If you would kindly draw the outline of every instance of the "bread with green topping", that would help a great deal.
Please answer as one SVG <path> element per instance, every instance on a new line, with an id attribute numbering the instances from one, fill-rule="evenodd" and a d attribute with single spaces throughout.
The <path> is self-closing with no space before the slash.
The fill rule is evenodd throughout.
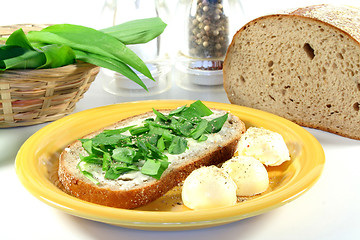
<path id="1" fill-rule="evenodd" d="M 182 153 L 170 156 L 168 168 L 164 171 L 159 179 L 145 175 L 138 171 L 131 171 L 120 175 L 118 179 L 112 180 L 106 179 L 100 176 L 103 172 L 99 166 L 89 170 L 98 183 L 96 184 L 79 171 L 79 156 L 88 154 L 83 147 L 81 141 L 76 141 L 67 147 L 61 154 L 59 161 L 59 169 L 58 171 L 59 179 L 66 192 L 80 199 L 94 203 L 119 208 L 131 209 L 142 206 L 155 200 L 160 197 L 183 181 L 192 171 L 202 166 L 214 165 L 224 162 L 232 157 L 236 149 L 238 141 L 245 130 L 245 124 L 236 116 L 229 113 L 227 119 L 219 132 L 208 134 L 207 140 L 198 142 L 192 139 L 188 140 L 188 148 Z M 153 112 L 148 112 L 143 114 L 131 117 L 120 121 L 106 128 L 107 129 L 116 129 L 140 123 L 146 119 L 155 117 Z M 88 139 L 98 135 L 105 130 L 101 129 L 84 137 L 84 139 Z M 213 110 L 215 117 L 223 115 L 226 112 L 218 110 Z M 170 110 L 160 111 L 165 114 L 170 112 Z"/>

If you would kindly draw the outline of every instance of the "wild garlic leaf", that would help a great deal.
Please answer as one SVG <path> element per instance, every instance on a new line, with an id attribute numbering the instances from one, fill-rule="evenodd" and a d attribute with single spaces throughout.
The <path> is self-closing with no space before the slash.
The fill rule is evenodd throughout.
<path id="1" fill-rule="evenodd" d="M 24 48 L 16 46 L 2 45 L 0 47 L 0 60 L 3 60 L 19 56 L 23 54 L 23 53 L 27 51 Z"/>
<path id="2" fill-rule="evenodd" d="M 100 165 L 102 165 L 102 158 L 99 157 L 94 154 L 91 154 L 87 156 L 80 156 L 81 161 L 88 163 Z"/>
<path id="3" fill-rule="evenodd" d="M 209 133 L 216 133 L 220 131 L 226 121 L 228 117 L 228 113 L 224 114 L 224 115 L 214 119 L 210 121 L 209 122 L 207 127 L 206 130 Z"/>
<path id="4" fill-rule="evenodd" d="M 100 30 L 103 32 L 111 35 L 115 37 L 125 44 L 127 45 L 134 44 L 146 43 L 152 40 L 158 36 L 163 32 L 167 25 L 158 17 L 153 18 L 139 19 L 127 22 L 107 28 Z"/>
<path id="5" fill-rule="evenodd" d="M 44 53 L 42 52 L 27 49 L 16 46 L 6 46 L 6 45 L 0 48 L 0 54 L 1 58 L 0 63 L 0 70 L 15 69 L 24 69 L 31 68 L 35 69 L 45 64 L 46 62 L 46 57 Z"/>
<path id="6" fill-rule="evenodd" d="M 124 63 L 115 59 L 97 54 L 87 52 L 78 50 L 74 50 L 77 59 L 85 62 L 99 66 L 120 73 L 131 80 L 138 84 L 146 90 L 148 90 L 146 86 L 136 73 L 128 66 Z"/>
<path id="7" fill-rule="evenodd" d="M 69 24 L 56 24 L 38 31 L 32 31 L 27 34 L 30 41 L 41 42 L 45 42 L 51 44 L 63 44 L 75 49 L 101 55 L 106 57 L 113 58 L 130 66 L 143 74 L 152 80 L 153 78 L 149 70 L 143 61 L 132 51 L 124 44 L 116 38 L 110 35 L 95 29 L 79 25 Z"/>
<path id="8" fill-rule="evenodd" d="M 181 124 L 179 124 L 178 129 L 181 133 L 182 135 L 186 137 L 190 137 L 191 132 L 193 131 L 194 126 L 195 125 L 190 122 L 191 121 L 187 121 Z"/>
<path id="9" fill-rule="evenodd" d="M 86 62 L 118 72 L 141 86 L 147 91 L 147 88 L 135 71 L 135 70 L 141 73 L 150 79 L 154 80 L 149 70 L 145 64 L 136 54 L 125 46 L 129 44 L 138 44 L 150 41 L 160 35 L 167 26 L 159 17 L 154 18 L 140 19 L 123 23 L 103 30 L 97 30 L 78 25 L 68 24 L 56 24 L 44 29 L 40 31 L 32 31 L 25 35 L 22 29 L 16 30 L 9 38 L 1 38 L 1 40 L 7 40 L 8 47 L 15 45 L 21 48 L 4 49 L 0 50 L 0 70 L 16 69 L 55 68 L 61 66 L 72 64 L 77 60 Z M 72 52 L 64 46 L 71 48 L 76 54 L 74 59 Z M 26 51 L 21 49 L 34 50 L 34 52 Z M 50 48 L 46 46 L 56 44 Z M 42 52 L 44 53 L 36 53 L 35 51 Z M 0 44 L 0 49 L 4 46 Z M 8 60 L 10 57 L 15 59 Z"/>
<path id="10" fill-rule="evenodd" d="M 178 136 L 174 136 L 168 150 L 170 154 L 179 154 L 184 153 L 187 147 L 187 140 Z"/>
<path id="11" fill-rule="evenodd" d="M 40 50 L 44 53 L 46 57 L 46 62 L 42 65 L 38 67 L 40 68 L 55 68 L 67 65 L 72 64 L 75 62 L 75 54 L 73 50 L 69 47 L 64 45 L 51 44 L 53 45 L 47 45 L 40 48 Z"/>
<path id="12" fill-rule="evenodd" d="M 157 174 L 161 166 L 161 163 L 162 162 L 151 159 L 148 159 L 142 167 L 141 172 L 144 174 L 148 175 L 153 176 Z"/>
<path id="13" fill-rule="evenodd" d="M 141 127 L 136 127 L 131 129 L 130 131 L 131 135 L 140 135 L 146 133 L 150 130 L 148 126 L 139 126 Z"/>
<path id="14" fill-rule="evenodd" d="M 93 153 L 93 149 L 92 151 L 93 147 L 92 140 L 90 139 L 80 139 L 81 144 L 82 142 L 82 147 L 85 149 L 87 153 L 91 154 Z"/>
<path id="15" fill-rule="evenodd" d="M 183 106 L 171 111 L 169 114 L 170 116 L 174 115 L 178 115 L 179 114 L 184 110 L 186 109 L 186 105 Z"/>
<path id="16" fill-rule="evenodd" d="M 133 161 L 133 159 L 136 154 L 135 150 L 128 148 L 123 147 L 119 147 L 114 149 L 112 154 L 112 158 L 116 161 L 127 163 L 132 163 Z"/>
<path id="17" fill-rule="evenodd" d="M 168 117 L 160 112 L 153 108 L 153 111 L 159 120 L 165 121 L 169 120 L 169 117 Z"/>
<path id="18" fill-rule="evenodd" d="M 39 48 L 34 48 L 29 41 L 21 28 L 12 33 L 7 40 L 5 45 L 1 47 L 0 54 L 0 70 L 13 69 L 26 69 L 49 68 L 55 68 L 74 63 L 75 61 L 75 55 L 71 48 L 67 46 L 59 45 L 46 45 Z"/>
<path id="19" fill-rule="evenodd" d="M 102 132 L 108 136 L 116 134 L 120 134 L 125 132 L 135 127 L 137 125 L 131 125 L 131 126 L 115 129 L 106 129 Z"/>
<path id="20" fill-rule="evenodd" d="M 114 180 L 118 178 L 119 178 L 119 177 L 122 173 L 123 172 L 119 172 L 110 167 L 106 172 L 104 178 L 112 180 Z"/>
<path id="21" fill-rule="evenodd" d="M 84 170 L 80 170 L 82 174 L 95 184 L 97 185 L 101 183 L 95 178 L 94 178 L 93 174 L 89 172 Z"/>
<path id="22" fill-rule="evenodd" d="M 198 100 L 189 105 L 189 109 L 188 107 L 189 111 L 191 111 L 195 112 L 202 117 L 210 115 L 214 113 L 203 103 L 199 100 Z"/>
<path id="23" fill-rule="evenodd" d="M 157 143 L 156 147 L 160 150 L 159 151 L 163 153 L 165 151 L 166 147 L 164 138 L 162 135 L 162 138 L 161 136 L 157 142 Z"/>
<path id="24" fill-rule="evenodd" d="M 26 49 L 31 50 L 35 50 L 26 36 L 22 28 L 19 29 L 14 31 L 8 38 L 6 42 L 6 45 L 11 46 L 17 46 Z"/>
<path id="25" fill-rule="evenodd" d="M 208 121 L 204 119 L 202 119 L 196 126 L 196 127 L 191 133 L 191 137 L 194 139 L 199 139 L 205 132 L 208 125 Z"/>
<path id="26" fill-rule="evenodd" d="M 156 160 L 152 159 L 148 159 L 145 163 L 141 169 L 141 173 L 154 177 L 156 179 L 160 179 L 163 172 L 168 168 L 169 162 Z"/>
<path id="27" fill-rule="evenodd" d="M 103 154 L 103 158 L 102 169 L 103 171 L 107 171 L 109 169 L 112 162 L 111 156 L 110 153 L 106 152 Z"/>
<path id="28" fill-rule="evenodd" d="M 101 133 L 99 134 L 93 138 L 92 137 L 93 145 L 93 146 L 106 145 L 114 145 L 118 144 L 121 140 L 125 140 L 130 137 L 130 136 L 118 134 L 116 135 L 112 135 L 108 136 L 104 133 Z"/>

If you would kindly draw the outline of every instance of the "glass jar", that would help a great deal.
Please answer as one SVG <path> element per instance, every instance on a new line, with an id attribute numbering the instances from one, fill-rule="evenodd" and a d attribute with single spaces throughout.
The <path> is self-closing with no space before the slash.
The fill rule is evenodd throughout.
<path id="1" fill-rule="evenodd" d="M 244 20 L 241 4 L 239 0 L 190 0 L 188 1 L 180 1 L 183 5 L 183 19 L 184 25 L 182 26 L 184 38 L 178 54 L 177 64 L 177 69 L 188 74 L 189 79 L 189 83 L 180 82 L 180 85 L 188 84 L 205 85 L 214 85 L 212 86 L 222 85 L 222 68 L 225 55 L 230 42 L 235 32 L 242 26 L 241 24 Z"/>
<path id="2" fill-rule="evenodd" d="M 146 43 L 142 44 L 126 45 L 144 61 L 155 80 L 155 82 L 135 70 L 137 74 L 147 87 L 148 91 L 145 90 L 140 86 L 121 74 L 108 70 L 104 70 L 106 77 L 104 80 L 103 85 L 104 90 L 115 95 L 126 96 L 148 96 L 161 93 L 167 90 L 172 86 L 168 76 L 170 69 L 170 62 L 166 52 L 163 51 L 162 42 L 166 29 L 160 36 Z M 164 21 L 165 16 L 160 16 L 160 14 L 165 15 L 166 11 L 161 0 L 106 0 L 104 7 L 107 14 L 112 14 L 112 24 L 115 25 L 129 21 L 146 18 L 159 17 Z"/>

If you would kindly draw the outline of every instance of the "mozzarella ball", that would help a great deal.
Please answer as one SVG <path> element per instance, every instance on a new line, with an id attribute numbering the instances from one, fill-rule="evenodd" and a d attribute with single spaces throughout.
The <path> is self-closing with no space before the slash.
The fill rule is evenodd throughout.
<path id="1" fill-rule="evenodd" d="M 220 168 L 213 166 L 207 167 L 202 167 L 194 171 L 185 179 L 182 190 L 182 198 L 184 205 L 191 209 L 207 209 L 211 208 L 220 207 L 230 206 L 235 204 L 237 200 L 236 191 L 236 185 L 229 175 Z"/>
<path id="2" fill-rule="evenodd" d="M 263 128 L 250 127 L 242 136 L 239 142 L 237 151 L 239 155 L 250 156 L 255 158 L 267 166 L 276 166 L 280 165 L 284 162 L 290 160 L 290 156 L 289 151 L 283 138 L 280 134 Z"/>
<path id="3" fill-rule="evenodd" d="M 225 162 L 222 167 L 230 176 L 238 187 L 236 192 L 238 196 L 252 196 L 264 192 L 269 186 L 269 179 L 267 171 L 263 164 L 256 159 L 252 157 L 241 156 L 237 156 Z"/>

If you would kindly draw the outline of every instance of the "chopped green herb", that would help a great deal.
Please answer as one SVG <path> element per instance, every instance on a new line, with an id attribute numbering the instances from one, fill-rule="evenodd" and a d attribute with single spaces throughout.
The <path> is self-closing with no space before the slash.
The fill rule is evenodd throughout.
<path id="1" fill-rule="evenodd" d="M 92 154 L 88 156 L 84 156 L 80 155 L 81 162 L 82 161 L 88 163 L 96 164 L 98 165 L 102 165 L 102 160 L 103 162 L 102 158 L 101 158 L 94 154 Z"/>
<path id="2" fill-rule="evenodd" d="M 206 141 L 208 138 L 206 135 L 202 135 L 198 138 L 198 142 Z"/>
<path id="3" fill-rule="evenodd" d="M 174 137 L 170 145 L 168 150 L 170 154 L 179 154 L 184 153 L 187 147 L 187 140 L 183 138 L 178 136 L 174 136 Z"/>
<path id="4" fill-rule="evenodd" d="M 133 149 L 127 148 L 121 147 L 123 148 L 117 148 L 113 150 L 112 158 L 116 161 L 118 162 L 131 163 L 133 162 L 133 159 L 136 153 Z"/>
<path id="5" fill-rule="evenodd" d="M 171 111 L 169 114 L 171 116 L 172 115 L 176 115 L 183 111 L 185 108 L 186 110 L 186 105 L 183 106 Z"/>
<path id="6" fill-rule="evenodd" d="M 169 118 L 155 109 L 153 107 L 153 111 L 157 117 L 158 118 L 161 120 L 165 121 L 169 120 Z"/>
<path id="7" fill-rule="evenodd" d="M 146 161 L 141 170 L 141 173 L 151 176 L 159 180 L 162 174 L 167 168 L 169 164 L 169 162 L 150 159 Z"/>
<path id="8" fill-rule="evenodd" d="M 204 119 L 202 119 L 196 127 L 191 133 L 192 138 L 197 139 L 198 139 L 204 134 L 206 129 L 208 125 L 208 121 Z"/>
<path id="9" fill-rule="evenodd" d="M 116 172 L 113 168 L 109 168 L 106 172 L 104 177 L 107 179 L 114 180 L 120 177 L 121 173 L 122 172 Z"/>
<path id="10" fill-rule="evenodd" d="M 81 163 L 84 161 L 82 160 L 78 163 L 77 167 L 82 174 L 91 181 L 95 184 L 98 185 L 100 182 L 96 179 L 93 177 L 93 174 L 85 170 L 83 169 L 85 168 L 83 168 Z M 81 155 L 80 157 L 82 157 Z"/>
<path id="11" fill-rule="evenodd" d="M 164 152 L 166 148 L 165 144 L 164 137 L 160 137 L 160 138 L 157 143 L 157 148 L 158 148 L 160 152 Z"/>
<path id="12" fill-rule="evenodd" d="M 215 133 L 221 130 L 222 127 L 226 121 L 228 117 L 228 113 L 224 114 L 226 115 L 221 116 L 210 121 L 209 122 L 207 127 L 206 130 L 209 133 Z"/>
<path id="13" fill-rule="evenodd" d="M 103 156 L 102 170 L 105 171 L 107 171 L 110 167 L 111 159 L 111 155 L 107 152 L 105 152 Z"/>
<path id="14" fill-rule="evenodd" d="M 189 106 L 189 110 L 190 108 L 193 112 L 194 111 L 200 115 L 201 117 L 208 116 L 214 113 L 205 105 L 199 100 L 198 100 L 196 101 Z"/>
<path id="15" fill-rule="evenodd" d="M 190 105 L 189 107 L 185 109 L 181 112 L 181 116 L 187 119 L 191 119 L 196 120 L 201 118 L 202 117 L 210 115 L 214 113 L 205 105 L 199 100 Z"/>
<path id="16" fill-rule="evenodd" d="M 82 165 L 95 164 L 102 167 L 106 179 L 117 179 L 123 174 L 130 171 L 139 171 L 143 174 L 159 179 L 170 163 L 166 154 L 180 154 L 186 151 L 188 147 L 188 138 L 191 138 L 199 142 L 206 141 L 209 134 L 219 132 L 228 117 L 228 113 L 208 121 L 205 117 L 214 113 L 200 101 L 196 101 L 189 106 L 183 106 L 172 111 L 167 115 L 157 110 L 153 109 L 156 118 L 147 118 L 140 126 L 133 126 L 112 130 L 105 130 L 101 133 L 90 139 L 81 139 L 82 146 L 88 154 L 88 156 L 80 156 L 80 162 L 78 166 Z M 96 180 L 86 168 L 79 168 L 81 172 L 92 181 Z"/>
<path id="17" fill-rule="evenodd" d="M 89 139 L 80 139 L 80 140 L 82 143 L 83 148 L 90 154 L 94 153 L 92 152 L 93 146 L 93 141 Z"/>
<path id="18" fill-rule="evenodd" d="M 106 136 L 114 135 L 123 133 L 129 130 L 130 130 L 136 126 L 134 125 L 130 126 L 117 129 L 108 130 L 104 130 L 103 133 L 107 135 Z"/>
<path id="19" fill-rule="evenodd" d="M 89 172 L 84 170 L 85 171 L 81 171 L 82 174 L 89 179 L 95 184 L 98 185 L 100 182 L 96 179 L 93 177 L 92 173 Z"/>
<path id="20" fill-rule="evenodd" d="M 150 130 L 148 126 L 145 127 L 145 126 L 141 127 L 138 127 L 130 129 L 129 131 L 131 134 L 132 135 L 140 135 L 145 133 L 149 131 Z"/>
<path id="21" fill-rule="evenodd" d="M 108 135 L 104 133 L 100 133 L 100 134 L 96 136 L 92 139 L 92 143 L 94 146 L 105 145 L 113 145 L 118 144 L 121 140 L 125 140 L 129 138 L 129 136 L 119 134 L 115 135 Z"/>
<path id="22" fill-rule="evenodd" d="M 178 126 L 178 130 L 180 131 L 183 136 L 188 137 L 190 136 L 194 127 L 194 124 L 189 121 L 184 122 L 183 124 L 179 124 Z"/>

